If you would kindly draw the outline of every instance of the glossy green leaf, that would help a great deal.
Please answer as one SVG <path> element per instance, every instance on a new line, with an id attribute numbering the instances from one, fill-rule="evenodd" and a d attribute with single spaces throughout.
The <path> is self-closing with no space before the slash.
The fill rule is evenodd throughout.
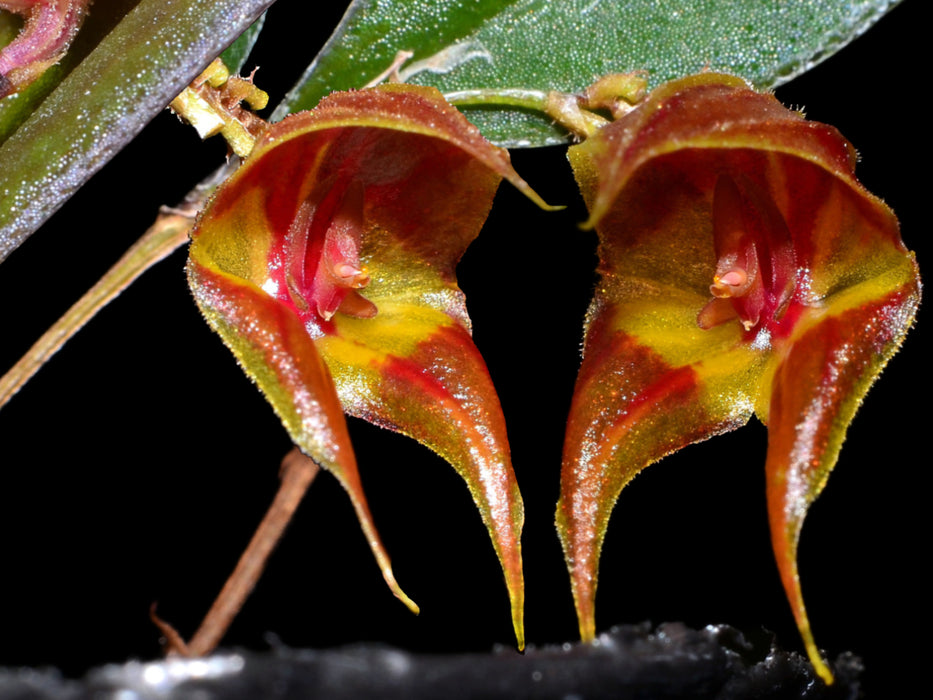
<path id="1" fill-rule="evenodd" d="M 910 327 L 919 302 L 920 282 L 914 255 L 905 249 L 894 214 L 854 179 L 855 151 L 834 128 L 810 121 L 735 77 L 708 73 L 668 83 L 652 92 L 637 108 L 568 152 L 600 239 L 600 280 L 587 317 L 583 360 L 568 421 L 557 519 L 572 584 L 583 639 L 595 637 L 594 611 L 598 562 L 610 515 L 623 488 L 644 468 L 682 447 L 741 426 L 754 414 L 770 427 L 766 469 L 772 542 L 784 587 L 810 658 L 821 677 L 831 682 L 831 673 L 820 657 L 804 607 L 796 561 L 797 543 L 807 510 L 826 484 L 857 406 Z"/>
<path id="2" fill-rule="evenodd" d="M 10 137 L 0 148 L 0 261 L 46 220 L 63 202 L 124 145 L 215 57 L 254 21 L 273 0 L 142 0 Z"/>
<path id="3" fill-rule="evenodd" d="M 828 56 L 862 33 L 895 3 L 891 0 L 791 0 L 779 3 L 719 2 L 712 0 L 627 0 L 623 3 L 609 0 L 478 0 L 429 0 L 424 2 L 356 0 L 339 27 L 286 102 L 289 111 L 309 108 L 331 91 L 357 87 L 384 71 L 399 50 L 415 51 L 400 76 L 408 82 L 436 86 L 444 93 L 481 88 L 516 88 L 578 92 L 598 75 L 648 69 L 652 85 L 706 69 L 727 71 L 744 77 L 761 89 L 781 84 Z M 528 147 L 567 141 L 566 133 L 539 114 L 496 108 L 468 109 L 468 116 L 492 142 L 509 147 Z"/>

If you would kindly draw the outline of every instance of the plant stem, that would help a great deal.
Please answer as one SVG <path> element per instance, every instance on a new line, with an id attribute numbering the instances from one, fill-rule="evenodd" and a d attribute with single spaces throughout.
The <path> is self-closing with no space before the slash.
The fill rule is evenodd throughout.
<path id="1" fill-rule="evenodd" d="M 102 308 L 116 297 L 150 267 L 163 259 L 187 242 L 189 230 L 193 224 L 195 209 L 190 213 L 174 210 L 163 210 L 155 222 L 146 232 L 96 284 L 81 297 L 56 323 L 51 326 L 29 350 L 0 380 L 0 407 L 4 406 L 48 360 Z"/>
<path id="2" fill-rule="evenodd" d="M 97 283 L 89 290 L 54 324 L 42 336 L 12 368 L 0 378 L 0 409 L 4 406 L 55 353 L 104 307 L 150 268 L 186 243 L 196 215 L 216 187 L 235 170 L 238 160 L 232 159 L 192 189 L 177 208 L 163 207 L 153 224 L 143 235 Z"/>
<path id="3" fill-rule="evenodd" d="M 491 89 L 484 89 L 466 90 L 448 93 L 443 96 L 447 101 L 457 106 L 482 106 L 486 105 L 523 108 L 546 113 L 549 101 L 549 93 L 545 91 L 525 89 Z"/>
<path id="4" fill-rule="evenodd" d="M 507 107 L 531 110 L 543 113 L 579 138 L 586 138 L 592 135 L 609 121 L 585 108 L 585 99 L 579 95 L 554 91 L 544 91 L 527 89 L 493 88 L 449 92 L 443 96 L 452 104 L 459 107 L 479 107 L 484 106 Z"/>
<path id="5" fill-rule="evenodd" d="M 298 505 L 320 469 L 316 463 L 295 447 L 283 458 L 280 476 L 281 482 L 275 498 L 234 570 L 191 640 L 181 651 L 190 656 L 204 656 L 215 649 L 252 591 L 262 572 L 271 553 L 281 538 Z"/>

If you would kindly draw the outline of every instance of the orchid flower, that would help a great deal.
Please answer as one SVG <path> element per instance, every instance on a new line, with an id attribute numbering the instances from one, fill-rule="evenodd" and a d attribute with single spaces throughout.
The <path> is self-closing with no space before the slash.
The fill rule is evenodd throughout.
<path id="1" fill-rule="evenodd" d="M 707 73 L 667 83 L 653 91 L 637 108 L 570 150 L 569 157 L 591 214 L 586 224 L 599 232 L 600 279 L 586 319 L 583 355 L 566 434 L 557 522 L 570 575 L 582 639 L 595 638 L 594 607 L 599 557 L 611 512 L 622 489 L 646 466 L 685 446 L 744 425 L 754 412 L 768 427 L 767 502 L 772 541 L 781 579 L 809 656 L 820 676 L 829 683 L 833 677 L 817 650 L 804 607 L 796 560 L 797 545 L 806 512 L 825 484 L 859 403 L 911 326 L 921 293 L 915 257 L 904 247 L 894 213 L 854 178 L 855 150 L 834 128 L 810 121 L 735 77 Z"/>
<path id="2" fill-rule="evenodd" d="M 467 482 L 504 570 L 518 645 L 523 646 L 523 585 L 520 538 L 524 510 L 512 468 L 503 415 L 486 367 L 471 338 L 471 325 L 455 275 L 455 266 L 484 223 L 502 177 L 544 205 L 512 168 L 506 151 L 493 146 L 433 88 L 388 85 L 372 89 L 330 95 L 313 111 L 294 115 L 271 127 L 257 142 L 245 165 L 217 191 L 193 231 L 188 270 L 190 286 L 203 313 L 275 409 L 295 444 L 338 478 L 347 491 L 390 587 L 413 609 L 417 609 L 398 588 L 369 513 L 342 412 L 413 437 L 446 458 Z"/>

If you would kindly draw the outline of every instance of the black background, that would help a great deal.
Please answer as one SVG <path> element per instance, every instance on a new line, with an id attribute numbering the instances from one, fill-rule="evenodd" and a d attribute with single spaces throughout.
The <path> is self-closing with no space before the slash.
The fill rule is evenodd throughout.
<path id="1" fill-rule="evenodd" d="M 158 600 L 160 614 L 189 635 L 213 599 L 276 490 L 278 463 L 291 444 L 272 412 L 199 317 L 185 284 L 183 251 L 151 271 L 89 325 L 0 414 L 0 529 L 3 555 L 0 573 L 0 664 L 56 665 L 73 676 L 97 663 L 158 656 L 158 634 L 147 619 L 149 604 Z M 371 508 L 402 586 L 422 607 L 415 618 L 387 592 L 344 494 L 329 474 L 318 478 L 226 643 L 264 649 L 271 633 L 288 645 L 320 647 L 376 640 L 416 650 L 476 651 L 513 643 L 507 599 L 497 561 L 466 489 L 450 467 L 413 442 L 353 420 L 350 426 Z M 545 214 L 504 185 L 489 222 L 459 268 L 478 345 L 486 358 L 508 421 L 515 469 L 525 500 L 526 632 L 530 644 L 571 642 L 577 635 L 567 578 L 553 525 L 563 428 L 577 367 L 582 318 L 595 280 L 595 235 L 575 228 L 584 215 L 561 148 L 512 153 L 515 166 L 549 202 L 570 204 L 565 213 Z M 864 658 L 869 697 L 893 697 L 891 688 L 924 673 L 931 650 L 931 544 L 929 434 L 929 333 L 927 309 L 859 412 L 829 485 L 807 518 L 800 550 L 800 572 L 817 642 L 833 656 L 849 649 Z M 687 449 L 647 470 L 622 495 L 611 523 L 602 560 L 597 616 L 600 630 L 621 622 L 681 620 L 696 627 L 724 621 L 754 633 L 765 626 L 792 650 L 801 647 L 771 554 L 764 499 L 765 429 L 754 419 L 746 428 Z M 9 367 L 151 223 L 160 204 L 173 203 L 224 157 L 222 143 L 202 143 L 169 114 L 163 114 L 2 266 L 0 368 Z M 861 180 L 900 214 L 905 241 L 925 267 L 929 256 L 930 118 L 926 101 L 930 12 L 923 0 L 908 0 L 845 50 L 778 91 L 781 100 L 837 127 L 859 148 Z M 276 101 L 295 80 L 339 18 L 339 10 L 306 11 L 303 3 L 285 0 L 272 8 L 257 56 L 258 82 Z"/>

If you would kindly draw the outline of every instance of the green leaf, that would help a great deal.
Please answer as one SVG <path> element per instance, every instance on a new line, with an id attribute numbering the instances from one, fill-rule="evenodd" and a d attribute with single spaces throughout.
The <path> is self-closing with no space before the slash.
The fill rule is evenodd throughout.
<path id="1" fill-rule="evenodd" d="M 211 60 L 238 36 L 274 0 L 142 0 L 34 112 L 0 149 L 0 262 L 39 227 L 66 199 L 143 128 Z"/>
<path id="2" fill-rule="evenodd" d="M 630 0 L 623 2 L 604 0 L 478 0 L 432 0 L 413 4 L 406 0 L 354 1 L 339 27 L 277 114 L 310 108 L 331 91 L 357 87 L 386 69 L 400 49 L 416 52 L 401 74 L 405 81 L 434 86 L 446 93 L 475 88 L 519 88 L 579 92 L 598 75 L 646 69 L 652 85 L 707 69 L 738 74 L 763 90 L 790 80 L 861 34 L 893 5 L 895 0 L 790 0 L 779 3 L 722 2 L 718 0 Z M 506 109 L 478 108 L 465 111 L 491 141 L 507 147 L 532 147 L 567 141 L 567 134 L 542 115 Z"/>

